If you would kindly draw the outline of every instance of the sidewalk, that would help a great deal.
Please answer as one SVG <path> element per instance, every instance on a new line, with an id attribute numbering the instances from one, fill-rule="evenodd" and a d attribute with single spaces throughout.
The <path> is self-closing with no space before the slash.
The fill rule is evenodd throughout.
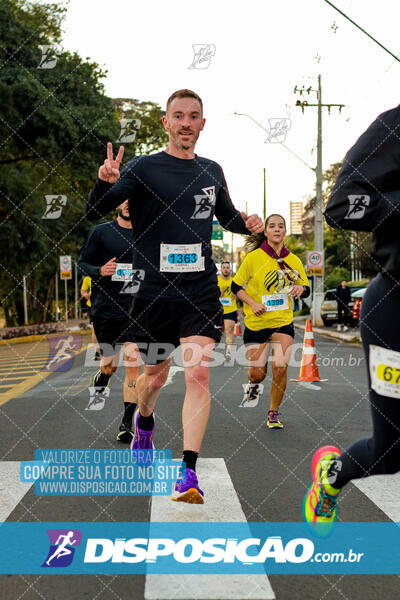
<path id="1" fill-rule="evenodd" d="M 361 344 L 361 337 L 359 328 L 351 328 L 346 332 L 341 332 L 337 331 L 336 326 L 330 327 L 313 327 L 313 332 L 322 335 L 340 340 L 348 343 L 352 343 Z M 294 324 L 298 329 L 305 330 L 305 322 L 308 317 L 304 316 L 300 316 L 298 317 L 294 317 Z"/>
<path id="2" fill-rule="evenodd" d="M 27 342 L 37 341 L 49 335 L 63 333 L 86 333 L 90 331 L 90 324 L 88 320 L 80 319 L 69 319 L 68 322 L 62 321 L 47 323 L 28 325 L 16 327 L 4 328 L 0 328 L 0 344 Z"/>

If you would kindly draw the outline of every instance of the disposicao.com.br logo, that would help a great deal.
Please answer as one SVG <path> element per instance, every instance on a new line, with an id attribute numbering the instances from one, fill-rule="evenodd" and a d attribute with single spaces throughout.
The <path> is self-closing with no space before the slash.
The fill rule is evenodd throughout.
<path id="1" fill-rule="evenodd" d="M 289 541 L 284 545 L 280 536 L 272 536 L 263 541 L 259 538 L 236 539 L 218 538 L 210 538 L 203 541 L 195 537 L 184 538 L 177 541 L 170 538 L 161 538 L 101 539 L 91 538 L 87 540 L 84 563 L 104 563 L 108 561 L 115 563 L 156 563 L 161 557 L 171 557 L 176 563 L 186 564 L 199 562 L 211 564 L 220 563 L 232 563 L 236 561 L 248 565 L 255 563 L 265 563 L 269 558 L 278 563 L 301 563 L 310 560 L 314 553 L 314 543 L 308 538 L 296 538 Z"/>
<path id="2" fill-rule="evenodd" d="M 80 546 L 82 538 L 82 534 L 80 530 L 73 530 L 53 529 L 47 531 L 50 542 L 50 546 L 47 557 L 41 567 L 67 567 L 72 563 L 75 552 L 75 548 Z"/>
<path id="3" fill-rule="evenodd" d="M 66 573 L 75 574 L 290 574 L 396 574 L 400 573 L 400 528 L 397 523 L 337 523 L 330 537 L 322 538 L 312 535 L 304 523 L 248 522 L 151 522 L 36 523 L 4 522 L 0 528 L 0 542 L 7 550 L 0 562 L 0 574 Z M 21 564 L 21 550 L 30 548 Z"/>

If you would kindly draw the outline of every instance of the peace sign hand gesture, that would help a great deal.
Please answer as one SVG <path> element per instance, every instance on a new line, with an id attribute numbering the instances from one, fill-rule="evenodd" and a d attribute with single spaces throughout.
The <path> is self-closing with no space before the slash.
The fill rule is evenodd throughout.
<path id="1" fill-rule="evenodd" d="M 113 150 L 112 143 L 108 142 L 107 145 L 107 157 L 104 162 L 104 163 L 99 169 L 98 174 L 98 178 L 111 184 L 115 183 L 120 177 L 119 167 L 124 153 L 124 146 L 120 146 L 118 153 L 114 161 L 113 156 Z"/>

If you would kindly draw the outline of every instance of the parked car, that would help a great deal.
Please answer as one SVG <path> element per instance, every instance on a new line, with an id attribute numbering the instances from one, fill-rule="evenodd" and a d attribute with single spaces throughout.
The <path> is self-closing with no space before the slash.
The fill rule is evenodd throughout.
<path id="1" fill-rule="evenodd" d="M 361 309 L 361 305 L 365 292 L 367 288 L 362 288 L 352 293 L 352 298 L 354 302 L 352 310 L 352 317 L 353 321 L 357 326 L 359 323 Z"/>
<path id="2" fill-rule="evenodd" d="M 336 289 L 330 289 L 325 292 L 323 301 L 321 305 L 321 317 L 323 322 L 325 326 L 331 326 L 336 323 L 338 323 L 337 302 L 336 295 Z M 353 287 L 349 287 L 351 295 L 351 300 L 348 305 L 349 309 L 349 313 L 351 317 L 353 313 L 353 307 L 354 303 L 353 294 L 360 290 L 363 290 L 367 288 Z M 353 322 L 353 317 L 351 325 L 358 324 Z"/>

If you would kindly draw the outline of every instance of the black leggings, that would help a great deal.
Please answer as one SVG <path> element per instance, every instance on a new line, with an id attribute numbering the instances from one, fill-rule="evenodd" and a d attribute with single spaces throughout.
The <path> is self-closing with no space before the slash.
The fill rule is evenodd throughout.
<path id="1" fill-rule="evenodd" d="M 400 398 L 392 398 L 380 395 L 371 389 L 371 380 L 369 368 L 369 348 L 370 344 L 400 352 L 400 283 L 395 276 L 378 274 L 368 287 L 362 302 L 361 317 L 361 334 L 365 354 L 369 388 L 369 395 L 373 425 L 373 433 L 371 438 L 359 440 L 344 452 L 341 457 L 342 463 L 342 469 L 338 470 L 339 464 L 335 470 L 338 474 L 334 487 L 341 488 L 351 480 L 377 474 L 393 474 L 400 470 Z"/>

